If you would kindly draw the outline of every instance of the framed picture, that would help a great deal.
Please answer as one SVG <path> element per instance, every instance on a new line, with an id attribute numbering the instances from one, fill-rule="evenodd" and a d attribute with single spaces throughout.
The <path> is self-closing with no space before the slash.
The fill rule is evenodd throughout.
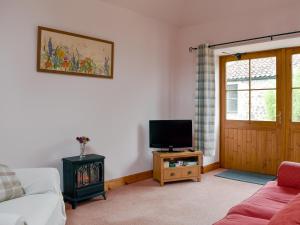
<path id="1" fill-rule="evenodd" d="M 63 74 L 90 77 L 106 78 L 113 79 L 114 50 L 114 42 L 91 37 L 58 30 L 39 26 L 38 29 L 37 58 L 37 71 L 42 72 Z"/>

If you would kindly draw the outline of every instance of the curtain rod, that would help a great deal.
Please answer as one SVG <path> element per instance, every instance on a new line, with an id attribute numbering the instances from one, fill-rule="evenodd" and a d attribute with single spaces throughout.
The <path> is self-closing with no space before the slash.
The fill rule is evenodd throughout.
<path id="1" fill-rule="evenodd" d="M 207 46 L 210 48 L 212 48 L 225 45 L 233 44 L 237 43 L 246 42 L 250 41 L 263 39 L 270 38 L 271 42 L 272 41 L 274 37 L 283 36 L 287 35 L 296 34 L 300 33 L 300 31 L 292 31 L 294 32 L 290 32 L 277 34 L 262 36 L 254 38 L 251 38 L 234 41 L 221 43 Z M 189 50 L 191 52 L 198 49 L 198 47 L 190 47 Z"/>

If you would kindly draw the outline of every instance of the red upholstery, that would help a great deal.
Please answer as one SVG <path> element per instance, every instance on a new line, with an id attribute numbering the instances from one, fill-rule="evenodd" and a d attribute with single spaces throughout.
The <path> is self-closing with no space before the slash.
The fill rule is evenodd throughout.
<path id="1" fill-rule="evenodd" d="M 252 197 L 259 196 L 264 196 L 265 198 L 272 199 L 272 200 L 284 203 L 288 203 L 291 200 L 299 193 L 300 193 L 300 189 L 290 188 L 291 187 L 278 186 L 277 181 L 272 181 L 270 182 L 269 182 L 264 186 L 254 195 L 249 199 L 248 199 L 249 201 Z"/>
<path id="2" fill-rule="evenodd" d="M 215 225 L 253 225 L 268 224 L 270 220 L 274 223 L 269 225 L 283 225 L 300 224 L 300 187 L 300 163 L 283 162 L 280 166 L 278 173 L 278 183 L 275 181 L 269 182 L 252 196 L 238 205 L 231 208 L 225 218 L 214 224 Z M 284 223 L 281 221 L 287 220 L 287 217 L 292 217 L 290 218 L 291 223 Z M 295 215 L 297 210 L 299 215 Z M 281 181 L 279 186 L 279 180 Z M 295 223 L 296 220 L 299 223 Z"/>
<path id="3" fill-rule="evenodd" d="M 269 221 L 269 220 L 262 219 L 258 218 L 251 217 L 235 214 L 231 214 L 233 215 L 229 215 L 225 218 L 217 223 L 214 224 L 219 225 L 268 225 Z M 281 225 L 283 225 L 282 223 Z"/>
<path id="4" fill-rule="evenodd" d="M 299 192 L 300 194 L 300 189 L 296 189 L 283 187 L 278 187 L 277 182 L 269 182 L 251 197 L 245 200 L 240 204 L 234 207 L 229 210 L 228 214 L 237 214 L 266 219 L 271 219 L 273 215 L 285 207 L 287 203 L 295 197 Z"/>
<path id="5" fill-rule="evenodd" d="M 300 224 L 300 195 L 297 195 L 295 199 L 294 199 L 283 209 L 275 215 L 274 216 L 270 221 L 269 225 L 293 225 Z"/>
<path id="6" fill-rule="evenodd" d="M 281 186 L 296 188 L 300 189 L 300 165 L 299 163 L 289 162 L 282 162 L 280 166 L 278 172 L 278 185 Z"/>

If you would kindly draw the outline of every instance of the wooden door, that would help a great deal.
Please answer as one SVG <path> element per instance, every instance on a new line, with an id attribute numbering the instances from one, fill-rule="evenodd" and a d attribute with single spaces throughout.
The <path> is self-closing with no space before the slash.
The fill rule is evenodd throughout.
<path id="1" fill-rule="evenodd" d="M 282 119 L 285 114 L 285 94 L 283 85 L 285 82 L 283 74 L 286 65 L 283 63 L 285 50 L 273 50 L 267 51 L 244 54 L 241 59 L 231 56 L 225 56 L 220 58 L 220 74 L 221 88 L 220 92 L 221 102 L 221 150 L 220 159 L 222 167 L 269 174 L 275 174 L 278 166 L 285 156 L 284 148 L 285 144 L 285 120 Z"/>
<path id="2" fill-rule="evenodd" d="M 287 148 L 286 155 L 285 159 L 291 161 L 300 162 L 300 48 L 298 47 L 296 48 L 291 48 L 287 49 L 285 54 L 286 58 L 286 94 L 287 92 L 286 99 L 287 106 L 286 121 L 286 150 Z"/>

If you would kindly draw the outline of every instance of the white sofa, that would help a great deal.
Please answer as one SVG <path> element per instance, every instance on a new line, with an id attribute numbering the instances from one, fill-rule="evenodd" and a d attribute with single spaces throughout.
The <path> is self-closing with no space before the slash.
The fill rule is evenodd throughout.
<path id="1" fill-rule="evenodd" d="M 0 225 L 65 225 L 66 221 L 65 207 L 60 188 L 60 177 L 57 169 L 51 168 L 34 168 L 30 169 L 16 169 L 15 171 L 17 176 L 20 180 L 25 191 L 25 196 L 0 203 Z"/>

